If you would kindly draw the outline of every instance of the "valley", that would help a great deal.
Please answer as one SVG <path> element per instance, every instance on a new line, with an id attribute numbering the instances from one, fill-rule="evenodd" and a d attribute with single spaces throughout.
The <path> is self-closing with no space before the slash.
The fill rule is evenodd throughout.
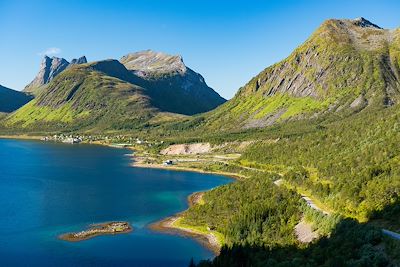
<path id="1" fill-rule="evenodd" d="M 399 266 L 400 194 L 400 29 L 386 30 L 363 18 L 352 19 L 328 19 L 313 32 L 308 39 L 283 60 L 266 68 L 239 89 L 233 98 L 227 101 L 207 85 L 203 77 L 185 65 L 181 56 L 146 50 L 125 55 L 119 60 L 111 59 L 88 62 L 86 57 L 69 62 L 64 59 L 45 57 L 38 75 L 26 88 L 32 100 L 4 113 L 0 118 L 0 134 L 13 137 L 43 138 L 48 141 L 60 141 L 77 138 L 81 144 L 89 143 L 130 149 L 130 167 L 136 171 L 187 171 L 222 175 L 235 178 L 235 182 L 222 185 L 189 197 L 188 209 L 168 216 L 165 220 L 152 222 L 148 228 L 163 233 L 172 233 L 196 238 L 218 255 L 192 264 L 200 266 Z"/>

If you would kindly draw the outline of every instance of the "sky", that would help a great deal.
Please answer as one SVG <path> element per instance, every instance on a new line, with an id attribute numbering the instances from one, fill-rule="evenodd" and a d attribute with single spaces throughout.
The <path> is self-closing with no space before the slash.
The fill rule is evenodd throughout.
<path id="1" fill-rule="evenodd" d="M 21 91 L 37 74 L 43 55 L 62 57 L 69 60 L 85 55 L 90 62 L 110 58 L 119 59 L 127 53 L 150 49 L 171 54 L 181 54 L 187 66 L 203 75 L 207 83 L 225 98 L 232 98 L 239 88 L 265 68 L 287 57 L 291 51 L 304 42 L 323 21 L 330 18 L 351 18 L 363 17 L 384 28 L 400 28 L 400 1 L 371 0 L 339 0 L 333 1 L 317 0 L 280 1 L 266 0 L 262 1 L 188 0 L 150 0 L 134 1 L 50 0 L 0 0 L 0 85 Z"/>

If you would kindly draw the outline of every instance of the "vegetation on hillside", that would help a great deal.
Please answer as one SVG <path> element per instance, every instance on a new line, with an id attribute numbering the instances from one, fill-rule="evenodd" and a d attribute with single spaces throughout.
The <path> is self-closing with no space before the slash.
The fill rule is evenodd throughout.
<path id="1" fill-rule="evenodd" d="M 234 98 L 213 111 L 189 118 L 161 112 L 153 106 L 156 95 L 126 80 L 126 72 L 112 74 L 89 65 L 69 69 L 55 78 L 41 95 L 6 119 L 4 126 L 16 131 L 31 131 L 106 132 L 157 140 L 156 144 L 146 152 L 159 150 L 169 144 L 200 141 L 218 144 L 251 140 L 252 143 L 234 163 L 220 162 L 203 166 L 205 170 L 227 170 L 246 174 L 247 179 L 217 188 L 205 194 L 203 205 L 195 205 L 185 212 L 181 224 L 213 231 L 221 236 L 225 246 L 220 255 L 212 261 L 201 262 L 199 266 L 385 266 L 398 264 L 398 242 L 388 240 L 382 236 L 380 228 L 385 227 L 396 231 L 400 229 L 400 107 L 398 103 L 400 99 L 400 43 L 399 30 L 388 31 L 372 27 L 362 28 L 350 21 L 328 20 L 309 39 L 286 59 L 264 70 L 239 91 Z M 306 221 L 310 221 L 322 237 L 308 245 L 297 242 L 293 229 L 303 216 Z M 300 200 L 300 194 L 311 196 L 335 214 L 328 219 L 320 214 L 305 209 Z M 284 184 L 279 187 L 272 183 L 281 178 Z M 164 98 L 169 92 L 165 91 L 158 97 Z M 170 101 L 174 105 L 179 105 L 180 101 Z"/>

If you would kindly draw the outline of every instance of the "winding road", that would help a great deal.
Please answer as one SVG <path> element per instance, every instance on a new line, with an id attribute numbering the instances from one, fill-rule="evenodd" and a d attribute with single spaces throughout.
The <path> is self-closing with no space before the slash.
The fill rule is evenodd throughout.
<path id="1" fill-rule="evenodd" d="M 302 195 L 302 199 L 306 201 L 307 205 L 313 209 L 323 213 L 324 214 L 328 216 L 330 215 L 330 212 L 321 208 L 322 207 L 318 207 L 313 200 L 306 196 Z M 387 236 L 397 240 L 400 240 L 400 234 L 386 229 L 382 229 L 382 233 Z M 284 179 L 279 179 L 274 182 L 275 185 L 279 186 L 282 184 L 283 180 Z"/>

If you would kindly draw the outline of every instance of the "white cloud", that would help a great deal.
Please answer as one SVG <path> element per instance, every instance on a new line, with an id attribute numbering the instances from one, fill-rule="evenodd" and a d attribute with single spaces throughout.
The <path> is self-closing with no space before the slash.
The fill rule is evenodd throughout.
<path id="1" fill-rule="evenodd" d="M 50 47 L 52 48 L 47 48 L 46 50 L 39 53 L 37 54 L 40 56 L 42 56 L 47 55 L 47 56 L 59 54 L 61 53 L 61 49 L 56 47 Z"/>

